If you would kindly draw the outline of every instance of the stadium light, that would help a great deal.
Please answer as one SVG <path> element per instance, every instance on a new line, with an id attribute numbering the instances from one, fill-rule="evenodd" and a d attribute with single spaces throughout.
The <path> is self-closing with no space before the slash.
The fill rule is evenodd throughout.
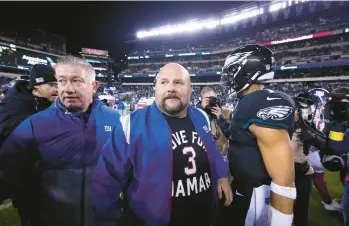
<path id="1" fill-rule="evenodd" d="M 143 31 L 137 32 L 137 37 L 139 38 L 143 38 L 152 36 L 167 35 L 185 32 L 190 32 L 197 31 L 203 29 L 210 29 L 215 28 L 220 25 L 220 21 L 215 19 L 209 19 L 200 21 L 196 20 L 194 21 L 192 20 L 182 24 L 173 25 L 169 25 L 149 30 L 150 31 Z"/>
<path id="2" fill-rule="evenodd" d="M 264 12 L 264 8 L 260 8 L 259 10 L 259 14 L 262 15 Z"/>
<path id="3" fill-rule="evenodd" d="M 219 18 L 212 18 L 204 20 L 191 20 L 184 23 L 180 24 L 169 25 L 148 30 L 140 31 L 136 33 L 137 38 L 141 39 L 143 38 L 155 36 L 177 34 L 187 32 L 193 32 L 198 31 L 204 29 L 212 29 L 217 27 L 221 25 L 230 24 L 246 19 L 258 16 L 264 14 L 264 8 L 255 6 L 246 10 L 243 10 L 239 12 L 235 12 L 232 14 Z M 269 12 L 273 12 L 291 6 L 293 2 L 296 4 L 308 1 L 306 0 L 282 0 L 276 2 L 278 3 L 273 2 L 269 7 Z"/>
<path id="4" fill-rule="evenodd" d="M 251 10 L 251 9 L 243 11 L 239 13 L 234 13 L 233 15 L 227 16 L 221 19 L 220 24 L 231 24 L 239 21 L 242 20 L 253 17 L 260 15 L 264 13 L 264 9 L 262 8 L 258 8 Z"/>
<path id="5" fill-rule="evenodd" d="M 269 11 L 271 12 L 278 11 L 278 10 L 286 8 L 286 2 L 281 2 L 279 3 L 273 4 L 269 6 Z"/>

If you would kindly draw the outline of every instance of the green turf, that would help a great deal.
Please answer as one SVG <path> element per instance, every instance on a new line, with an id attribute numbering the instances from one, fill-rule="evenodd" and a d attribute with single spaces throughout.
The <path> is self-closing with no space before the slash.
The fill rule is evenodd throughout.
<path id="1" fill-rule="evenodd" d="M 343 226 L 343 221 L 342 214 L 334 212 L 325 211 L 321 203 L 321 199 L 318 191 L 314 188 L 311 199 L 310 203 L 309 220 L 309 226 Z M 339 176 L 338 173 L 334 173 L 326 172 L 325 177 L 326 182 L 331 195 L 335 198 L 341 199 L 342 194 L 343 190 L 343 186 L 339 180 Z M 0 210 L 0 226 L 20 226 L 20 222 L 17 214 L 15 209 L 11 207 L 6 209 Z"/>
<path id="2" fill-rule="evenodd" d="M 20 226 L 20 221 L 18 216 L 17 213 L 16 209 L 14 209 L 11 205 L 11 207 L 4 209 L 0 210 L 0 226 Z M 9 203 L 11 201 L 5 201 L 5 203 Z"/>
<path id="3" fill-rule="evenodd" d="M 316 188 L 314 188 L 312 194 L 310 202 L 309 221 L 309 226 L 340 226 L 344 225 L 343 222 L 343 217 L 341 213 L 330 211 L 326 211 L 321 203 L 321 198 Z M 343 186 L 339 179 L 339 173 L 325 172 L 325 180 L 327 184 L 327 188 L 329 189 L 329 192 L 333 198 L 341 199 L 343 192 Z"/>

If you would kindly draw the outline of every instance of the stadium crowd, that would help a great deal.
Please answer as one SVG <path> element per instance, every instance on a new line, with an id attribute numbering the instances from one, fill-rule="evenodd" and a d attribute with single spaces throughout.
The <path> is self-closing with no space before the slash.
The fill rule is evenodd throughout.
<path id="1" fill-rule="evenodd" d="M 341 60 L 345 60 L 349 59 L 348 50 L 348 45 L 349 35 L 340 35 L 342 36 L 329 38 L 326 40 L 322 41 L 322 39 L 318 40 L 313 40 L 302 42 L 296 42 L 296 44 L 288 44 L 272 46 L 276 54 L 277 65 L 289 65 L 310 63 L 319 62 Z M 148 59 L 147 60 L 129 61 L 130 67 L 124 70 L 122 73 L 129 74 L 149 74 L 157 72 L 163 66 L 168 62 L 179 62 L 187 68 L 192 73 L 208 72 L 217 71 L 222 67 L 225 59 L 229 53 L 229 52 L 211 55 L 188 57 L 177 57 L 165 58 L 161 61 Z"/>
<path id="2" fill-rule="evenodd" d="M 42 30 L 38 29 L 39 30 L 33 30 L 25 32 L 4 32 L 4 31 L 0 33 L 0 40 L 6 42 L 11 43 L 15 45 L 22 46 L 37 50 L 58 54 L 66 54 L 66 39 L 57 35 L 46 32 Z"/>
<path id="3" fill-rule="evenodd" d="M 331 92 L 337 88 L 341 86 L 349 86 L 349 82 L 337 81 L 319 82 L 297 82 L 291 83 L 287 82 L 277 83 L 265 83 L 264 86 L 266 89 L 277 90 L 284 92 L 292 96 L 294 96 L 299 93 L 315 88 L 323 88 Z M 118 90 L 119 93 L 129 93 L 123 95 L 122 98 L 127 102 L 137 103 L 140 98 L 145 97 L 154 97 L 154 91 L 153 86 L 149 85 L 123 85 Z M 227 97 L 227 91 L 225 87 L 221 85 L 209 85 L 216 93 L 218 98 L 223 105 L 230 102 L 236 103 L 236 97 Z M 191 102 L 194 106 L 201 98 L 200 92 L 205 85 L 193 85 L 193 90 Z"/>
<path id="4" fill-rule="evenodd" d="M 292 24 L 273 26 L 269 26 L 265 30 L 256 32 L 256 28 L 246 31 L 244 35 L 238 36 L 234 33 L 234 37 L 229 37 L 229 35 L 224 34 L 212 40 L 208 36 L 204 41 L 198 40 L 196 44 L 167 44 L 161 44 L 161 47 L 157 44 L 153 47 L 146 48 L 143 44 L 128 54 L 131 56 L 148 55 L 146 56 L 157 55 L 161 55 L 177 53 L 181 53 L 206 51 L 210 51 L 228 48 L 232 48 L 243 45 L 255 43 L 259 43 L 269 41 L 286 39 L 287 38 L 298 37 L 304 35 L 312 34 L 320 32 L 331 31 L 348 25 L 349 21 L 348 16 L 334 17 L 326 18 L 324 14 L 324 18 L 313 18 L 309 20 Z"/>

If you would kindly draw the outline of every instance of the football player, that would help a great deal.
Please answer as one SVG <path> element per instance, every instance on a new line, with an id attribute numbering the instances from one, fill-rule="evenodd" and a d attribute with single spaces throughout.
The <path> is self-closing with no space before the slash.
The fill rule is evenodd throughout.
<path id="1" fill-rule="evenodd" d="M 294 152 L 295 172 L 295 184 L 297 192 L 297 198 L 295 202 L 294 211 L 294 225 L 299 226 L 308 226 L 308 212 L 311 192 L 313 187 L 313 177 L 314 171 L 308 160 L 309 151 L 311 146 L 314 141 L 313 136 L 311 136 L 309 130 L 316 132 L 314 127 L 312 127 L 313 116 L 312 111 L 313 106 L 316 105 L 316 98 L 309 93 L 311 92 L 302 92 L 295 96 L 296 109 L 295 130 L 292 137 L 291 142 L 291 146 Z"/>
<path id="2" fill-rule="evenodd" d="M 324 178 L 325 170 L 324 163 L 328 170 L 333 171 L 340 170 L 341 181 L 344 181 L 345 173 L 345 169 L 338 168 L 342 163 L 341 158 L 338 156 L 329 155 L 324 157 L 324 149 L 315 144 L 311 144 L 309 148 L 309 161 L 314 170 L 314 184 L 318 191 L 322 199 L 321 203 L 322 203 L 325 209 L 329 211 L 341 211 L 341 205 L 336 198 L 333 199 L 329 192 Z M 316 99 L 316 105 L 312 105 L 313 119 L 306 123 L 314 129 L 315 127 L 317 131 L 317 135 L 320 131 L 323 137 L 326 135 L 322 134 L 325 124 L 324 111 L 324 107 L 330 96 L 330 93 L 326 89 L 322 88 L 314 88 L 308 91 L 311 96 Z M 323 150 L 320 156 L 320 149 Z M 326 137 L 324 137 L 325 141 L 326 143 Z"/>
<path id="3" fill-rule="evenodd" d="M 290 137 L 293 131 L 295 108 L 294 100 L 285 93 L 269 90 L 262 90 L 262 81 L 274 78 L 274 61 L 273 52 L 264 46 L 256 45 L 246 45 L 235 50 L 228 56 L 223 67 L 222 76 L 222 83 L 235 91 L 239 99 L 237 106 L 234 110 L 231 122 L 231 134 L 229 141 L 228 157 L 230 170 L 234 178 L 232 183 L 234 198 L 229 216 L 234 225 L 254 225 L 291 226 L 293 219 L 293 207 L 296 196 L 296 189 L 294 183 L 294 168 L 293 153 L 290 143 Z"/>

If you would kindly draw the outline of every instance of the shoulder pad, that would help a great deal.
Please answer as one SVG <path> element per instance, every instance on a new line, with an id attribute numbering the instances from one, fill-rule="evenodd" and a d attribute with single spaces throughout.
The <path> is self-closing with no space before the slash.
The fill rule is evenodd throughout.
<path id="1" fill-rule="evenodd" d="M 275 91 L 267 90 L 262 90 L 251 94 L 242 99 L 239 106 L 241 113 L 245 115 L 246 121 L 243 128 L 247 129 L 251 124 L 255 124 L 260 126 L 274 128 L 278 129 L 282 128 L 288 130 L 292 125 L 294 121 L 294 117 L 295 107 L 294 103 L 291 97 L 284 93 Z"/>

